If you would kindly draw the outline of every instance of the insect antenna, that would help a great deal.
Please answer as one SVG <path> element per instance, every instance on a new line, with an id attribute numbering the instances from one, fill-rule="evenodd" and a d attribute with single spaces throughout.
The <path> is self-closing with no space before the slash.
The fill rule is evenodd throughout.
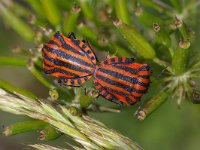
<path id="1" fill-rule="evenodd" d="M 165 71 L 168 67 L 167 65 L 156 77 L 155 79 L 158 79 Z"/>

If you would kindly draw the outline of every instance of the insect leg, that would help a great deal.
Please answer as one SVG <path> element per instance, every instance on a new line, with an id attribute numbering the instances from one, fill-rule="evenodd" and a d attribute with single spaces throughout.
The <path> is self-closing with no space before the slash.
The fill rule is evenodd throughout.
<path id="1" fill-rule="evenodd" d="M 72 38 L 76 39 L 75 34 L 73 32 L 69 32 L 67 37 L 69 38 L 74 37 Z"/>

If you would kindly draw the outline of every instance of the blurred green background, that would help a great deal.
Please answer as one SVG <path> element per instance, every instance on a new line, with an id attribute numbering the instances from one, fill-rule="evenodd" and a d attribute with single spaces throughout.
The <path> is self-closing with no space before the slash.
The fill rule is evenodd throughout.
<path id="1" fill-rule="evenodd" d="M 155 150 L 159 149 L 166 150 L 175 150 L 179 149 L 184 150 L 200 150 L 200 141 L 199 143 L 200 135 L 200 107 L 188 101 L 182 101 L 180 109 L 178 109 L 175 100 L 169 98 L 162 106 L 146 119 L 143 121 L 138 121 L 134 116 L 135 111 L 139 105 L 137 105 L 123 109 L 121 113 L 88 113 L 94 118 L 105 123 L 108 127 L 116 130 L 140 144 L 145 150 Z M 37 23 L 30 25 L 34 28 L 36 26 L 52 28 L 54 31 L 62 29 L 62 25 L 58 24 L 57 23 L 56 17 L 60 15 L 59 22 L 64 19 L 67 21 L 71 7 L 75 5 L 80 5 L 79 1 L 66 1 L 62 0 L 59 2 L 55 2 L 57 9 L 59 15 L 55 16 L 57 12 L 53 13 L 55 20 L 50 21 L 48 17 L 41 13 L 43 10 L 37 12 L 33 5 L 31 7 L 31 0 L 21 0 L 19 1 L 9 1 L 23 7 L 28 14 L 19 13 L 21 9 L 18 7 L 8 7 L 10 11 L 21 17 L 23 21 L 27 23 L 31 15 L 39 18 Z M 48 89 L 46 88 L 24 67 L 0 66 L 0 78 L 9 82 L 16 86 L 33 92 L 39 97 L 48 97 Z M 0 56 L 25 57 L 12 52 L 12 49 L 19 46 L 26 50 L 35 49 L 38 43 L 34 43 L 32 39 L 27 39 L 21 35 L 7 23 L 1 14 L 0 16 Z M 63 141 L 73 142 L 70 138 L 64 136 L 53 141 L 46 142 L 38 141 L 38 132 L 30 132 L 10 137 L 4 137 L 4 135 L 0 135 L 0 143 L 6 143 L 10 141 L 18 143 L 46 143 L 58 146 L 59 145 L 63 146 L 67 145 Z M 200 12 L 199 1 L 193 1 L 197 6 L 189 15 L 189 11 L 186 11 L 186 24 L 189 24 L 193 31 L 195 31 L 195 39 L 191 44 L 195 53 L 199 54 L 199 45 L 200 39 L 199 34 Z M 27 120 L 27 117 L 13 115 L 0 111 L 0 125 L 2 128 L 18 121 Z M 96 22 L 93 30 L 96 35 L 95 31 L 101 31 L 101 35 L 107 37 L 106 26 L 110 27 L 109 23 L 100 23 L 97 21 L 100 14 L 92 14 L 87 16 L 86 22 L 88 20 Z M 104 12 L 103 9 L 108 9 L 107 4 L 112 4 L 115 2 L 103 0 L 102 3 L 96 1 L 92 3 L 94 7 Z M 135 18 L 133 8 L 135 3 L 148 4 L 146 1 L 127 1 L 130 16 L 133 21 Z M 93 41 L 90 42 L 95 45 L 94 50 L 99 58 L 104 58 L 107 54 L 107 48 L 104 52 L 96 50 L 105 48 L 100 46 Z M 102 98 L 97 100 L 101 105 L 114 106 Z M 147 28 L 145 22 L 140 23 L 137 19 L 134 23 L 142 29 Z M 85 21 L 83 16 L 86 14 L 80 14 L 77 24 Z M 172 0 L 171 2 L 159 1 L 159 2 L 164 3 L 168 6 L 175 7 Z M 187 4 L 189 2 L 185 0 L 176 1 L 181 7 L 183 3 Z M 0 8 L 6 5 L 2 0 L 0 3 Z M 126 45 L 122 39 L 120 46 Z M 26 30 L 21 30 L 22 34 L 26 32 Z M 76 30 L 76 28 L 69 25 L 72 29 Z M 42 6 L 46 4 L 41 0 Z M 63 29 L 67 33 L 69 29 Z M 83 35 L 76 35 L 79 37 L 85 36 Z M 13 10 L 13 8 L 20 9 L 19 10 Z M 101 6 L 105 4 L 105 8 Z M 151 11 L 153 15 L 156 13 Z M 110 34 L 108 38 L 112 38 Z M 155 70 L 159 70 L 159 66 L 158 69 L 156 67 Z M 144 96 L 142 100 L 146 100 Z M 169 11 L 167 12 L 162 12 L 167 14 Z M 146 36 L 147 32 L 143 34 Z M 146 30 L 149 31 L 150 27 Z M 124 55 L 121 52 L 120 55 Z"/>

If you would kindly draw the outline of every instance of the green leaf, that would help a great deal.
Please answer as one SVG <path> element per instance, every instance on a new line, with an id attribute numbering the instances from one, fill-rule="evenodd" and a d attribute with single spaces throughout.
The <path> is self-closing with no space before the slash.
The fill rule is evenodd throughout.
<path id="1" fill-rule="evenodd" d="M 162 103 L 165 102 L 168 97 L 169 93 L 168 95 L 168 92 L 164 91 L 160 91 L 159 93 L 155 94 L 152 98 L 139 108 L 139 111 L 138 109 L 136 115 L 138 120 L 143 120 L 148 116 L 154 111 L 158 108 L 159 108 Z"/>
<path id="2" fill-rule="evenodd" d="M 131 21 L 127 6 L 127 0 L 115 0 L 115 12 L 118 18 L 124 22 L 126 24 L 130 25 L 131 23 Z"/>
<path id="3" fill-rule="evenodd" d="M 132 47 L 134 49 L 143 57 L 147 59 L 153 59 L 155 56 L 155 51 L 149 43 L 144 39 L 140 33 L 139 34 L 135 27 L 131 26 L 125 24 L 119 20 L 113 22 L 115 26 L 116 26 L 119 31 Z"/>
<path id="4" fill-rule="evenodd" d="M 22 37 L 26 40 L 31 41 L 33 41 L 35 33 L 34 33 L 33 29 L 20 18 L 14 13 L 2 4 L 0 2 L 0 15 L 6 23 Z"/>
<path id="5" fill-rule="evenodd" d="M 152 27 L 154 23 L 159 23 L 160 25 L 164 24 L 163 20 L 159 17 L 158 17 L 151 13 L 139 6 L 136 8 L 136 9 L 135 13 L 140 22 L 149 27 Z"/>
<path id="6" fill-rule="evenodd" d="M 64 22 L 63 29 L 65 33 L 74 32 L 75 32 L 77 26 L 77 22 L 80 11 L 80 8 L 78 7 L 73 7 L 70 13 L 68 14 L 70 15 L 68 15 L 63 18 Z"/>
<path id="7" fill-rule="evenodd" d="M 47 125 L 47 123 L 39 120 L 30 120 L 32 121 L 19 122 L 6 127 L 4 130 L 4 134 L 7 136 L 9 136 L 19 134 L 30 131 L 41 129 L 45 126 Z"/>
<path id="8" fill-rule="evenodd" d="M 93 7 L 91 4 L 92 1 L 90 0 L 79 0 L 81 8 L 82 13 L 83 11 L 84 16 L 91 20 L 93 20 L 95 17 Z"/>
<path id="9" fill-rule="evenodd" d="M 27 64 L 27 60 L 25 59 L 12 57 L 2 56 L 0 56 L 0 66 L 26 66 Z"/>
<path id="10" fill-rule="evenodd" d="M 183 49 L 179 48 L 175 50 L 174 53 L 172 60 L 172 63 L 173 71 L 175 75 L 179 75 L 185 72 L 185 71 L 187 64 L 188 57 L 190 50 L 188 49 Z"/>
<path id="11" fill-rule="evenodd" d="M 38 98 L 32 93 L 23 89 L 19 89 L 21 88 L 16 87 L 9 83 L 3 80 L 0 80 L 0 88 L 2 88 L 9 91 L 10 92 L 15 93 L 16 92 L 23 95 L 33 99 L 34 99 Z"/>
<path id="12" fill-rule="evenodd" d="M 61 18 L 60 14 L 59 9 L 56 4 L 55 1 L 51 0 L 40 0 L 41 3 L 43 7 L 43 9 L 45 13 L 45 15 L 50 23 L 55 26 L 59 25 L 59 24 L 61 20 Z"/>
<path id="13" fill-rule="evenodd" d="M 44 10 L 40 2 L 41 1 L 35 0 L 24 0 L 24 2 L 29 4 L 37 14 L 39 16 L 44 18 L 45 17 Z"/>

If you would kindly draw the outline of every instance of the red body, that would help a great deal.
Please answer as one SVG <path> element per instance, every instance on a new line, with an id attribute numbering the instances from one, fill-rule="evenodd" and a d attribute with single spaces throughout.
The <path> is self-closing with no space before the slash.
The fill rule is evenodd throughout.
<path id="1" fill-rule="evenodd" d="M 50 41 L 44 44 L 42 51 L 44 59 L 43 63 L 43 67 L 44 71 L 47 75 L 55 76 L 55 77 L 59 78 L 60 82 L 65 83 L 68 85 L 79 85 L 85 82 L 91 78 L 95 69 L 96 65 L 96 58 L 94 54 L 89 46 L 85 45 L 85 43 L 76 39 L 74 39 L 66 37 L 59 33 L 56 33 L 50 40 Z"/>
<path id="2" fill-rule="evenodd" d="M 128 105 L 132 105 L 138 101 L 147 90 L 149 86 L 150 81 L 149 76 L 150 78 L 150 69 L 148 65 L 146 64 L 142 64 L 136 63 L 135 64 L 134 59 L 130 58 L 120 57 L 114 57 L 101 62 L 100 66 L 97 68 L 94 74 L 95 80 L 94 79 L 96 89 L 98 90 L 101 95 L 107 99 L 116 103 L 118 103 L 117 100 L 119 100 L 124 103 Z"/>
<path id="3" fill-rule="evenodd" d="M 150 81 L 150 69 L 147 64 L 143 64 L 135 63 L 133 58 L 119 57 L 110 58 L 105 60 L 101 62 L 99 66 L 96 65 L 97 61 L 95 55 L 92 50 L 90 46 L 85 44 L 85 43 L 74 38 L 66 37 L 59 33 L 56 33 L 50 40 L 50 41 L 44 44 L 42 51 L 44 59 L 43 66 L 44 72 L 48 75 L 54 76 L 59 78 L 59 82 L 66 85 L 70 85 L 74 86 L 79 85 L 87 81 L 94 75 L 94 81 L 95 87 L 102 96 L 106 99 L 113 102 L 118 104 L 125 103 L 128 105 L 132 105 L 137 102 L 148 89 Z"/>

